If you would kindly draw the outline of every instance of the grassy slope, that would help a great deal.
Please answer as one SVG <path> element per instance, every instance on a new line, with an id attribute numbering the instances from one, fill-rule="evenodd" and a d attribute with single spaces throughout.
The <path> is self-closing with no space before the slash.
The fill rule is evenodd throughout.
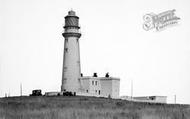
<path id="1" fill-rule="evenodd" d="M 176 105 L 158 104 L 142 103 L 132 102 L 120 100 L 102 98 L 88 97 L 63 97 L 16 97 L 4 98 L 0 98 L 0 119 L 190 119 L 190 105 Z"/>

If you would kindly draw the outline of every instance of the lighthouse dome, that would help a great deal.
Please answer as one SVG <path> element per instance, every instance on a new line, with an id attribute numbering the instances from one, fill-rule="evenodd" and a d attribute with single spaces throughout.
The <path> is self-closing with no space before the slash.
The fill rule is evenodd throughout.
<path id="1" fill-rule="evenodd" d="M 71 10 L 68 12 L 68 15 L 75 16 L 75 11 Z"/>

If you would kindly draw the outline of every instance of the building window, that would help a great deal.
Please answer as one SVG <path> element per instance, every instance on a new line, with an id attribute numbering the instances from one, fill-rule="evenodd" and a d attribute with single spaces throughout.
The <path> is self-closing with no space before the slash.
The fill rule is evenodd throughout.
<path id="1" fill-rule="evenodd" d="M 99 91 L 99 96 L 100 94 L 100 89 Z"/>
<path id="2" fill-rule="evenodd" d="M 85 91 L 88 93 L 88 90 Z"/>
<path id="3" fill-rule="evenodd" d="M 97 85 L 97 81 L 95 81 L 95 85 Z"/>
<path id="4" fill-rule="evenodd" d="M 94 85 L 94 81 L 92 81 L 92 85 Z"/>
<path id="5" fill-rule="evenodd" d="M 94 91 L 97 93 L 97 90 Z"/>

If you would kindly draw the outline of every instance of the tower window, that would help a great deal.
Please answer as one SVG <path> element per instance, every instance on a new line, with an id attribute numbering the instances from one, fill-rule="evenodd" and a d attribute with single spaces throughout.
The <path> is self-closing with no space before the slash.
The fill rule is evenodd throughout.
<path id="1" fill-rule="evenodd" d="M 88 90 L 85 91 L 88 93 Z"/>
<path id="2" fill-rule="evenodd" d="M 68 52 L 68 48 L 65 48 L 65 51 Z"/>
<path id="3" fill-rule="evenodd" d="M 63 78 L 63 80 L 67 80 L 67 78 Z"/>
<path id="4" fill-rule="evenodd" d="M 94 81 L 92 81 L 92 85 L 94 85 Z"/>
<path id="5" fill-rule="evenodd" d="M 99 96 L 100 94 L 100 89 L 99 91 Z"/>

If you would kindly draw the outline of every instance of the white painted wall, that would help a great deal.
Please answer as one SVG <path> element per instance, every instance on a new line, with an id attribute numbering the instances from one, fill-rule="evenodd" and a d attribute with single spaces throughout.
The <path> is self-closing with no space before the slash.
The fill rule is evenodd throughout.
<path id="1" fill-rule="evenodd" d="M 155 102 L 156 100 L 156 102 L 167 103 L 167 97 L 165 96 L 156 96 Z"/>
<path id="2" fill-rule="evenodd" d="M 119 98 L 120 84 L 120 80 L 118 79 L 112 79 L 112 97 L 115 98 Z"/>
<path id="3" fill-rule="evenodd" d="M 110 95 L 112 98 L 112 81 L 110 80 L 105 79 L 101 79 L 100 83 L 101 81 L 101 95 L 104 97 L 108 97 Z"/>
<path id="4" fill-rule="evenodd" d="M 90 93 L 94 95 L 95 96 L 100 96 L 101 92 L 101 88 L 100 79 L 97 77 L 91 77 L 89 81 L 90 83 Z M 99 93 L 100 90 L 100 95 Z"/>
<path id="5" fill-rule="evenodd" d="M 68 91 L 77 92 L 79 88 L 79 81 L 78 77 L 79 78 L 81 73 L 80 64 L 80 56 L 79 52 L 80 54 L 79 47 L 79 39 L 76 37 L 69 37 L 65 39 L 64 53 L 63 70 L 62 88 L 62 90 L 65 89 Z"/>
<path id="6" fill-rule="evenodd" d="M 133 97 L 133 101 L 144 102 L 158 103 L 167 103 L 167 96 L 144 96 L 142 97 Z M 151 97 L 154 97 L 152 100 Z"/>
<path id="7" fill-rule="evenodd" d="M 90 82 L 88 77 L 81 77 L 83 78 L 79 78 L 80 85 L 79 92 L 82 93 L 89 93 L 90 87 Z M 87 92 L 87 90 L 88 90 L 88 91 Z"/>
<path id="8" fill-rule="evenodd" d="M 111 98 L 119 98 L 120 79 L 119 78 L 109 77 L 111 78 L 101 77 L 82 77 L 80 78 L 81 86 L 80 91 L 81 95 L 85 95 L 85 93 L 87 93 L 86 96 L 90 96 L 103 97 L 108 97 L 110 95 Z M 88 91 L 88 92 L 86 91 L 87 89 Z M 100 90 L 100 94 L 99 92 Z"/>

